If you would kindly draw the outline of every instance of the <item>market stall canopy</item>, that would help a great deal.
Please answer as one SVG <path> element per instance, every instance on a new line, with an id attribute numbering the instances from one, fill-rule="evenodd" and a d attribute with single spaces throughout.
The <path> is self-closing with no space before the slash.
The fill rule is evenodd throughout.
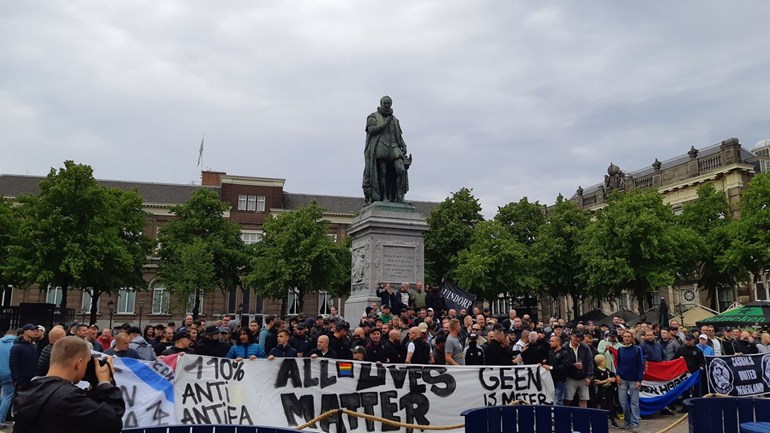
<path id="1" fill-rule="evenodd" d="M 599 309 L 594 309 L 589 311 L 578 317 L 570 323 L 573 326 L 582 321 L 586 325 L 588 321 L 592 321 L 597 324 L 608 316 Z"/>
<path id="2" fill-rule="evenodd" d="M 605 318 L 600 321 L 599 320 L 599 324 L 606 324 L 612 326 L 613 323 L 612 318 L 618 315 L 624 321 L 625 325 L 629 327 L 634 325 L 639 322 L 640 318 L 637 314 L 631 311 L 623 309 L 625 310 L 619 310 L 610 314 Z"/>
<path id="3" fill-rule="evenodd" d="M 698 327 L 705 324 L 717 327 L 723 327 L 727 326 L 736 327 L 762 326 L 770 324 L 770 302 L 766 301 L 756 301 L 724 312 L 718 315 L 697 322 Z"/>

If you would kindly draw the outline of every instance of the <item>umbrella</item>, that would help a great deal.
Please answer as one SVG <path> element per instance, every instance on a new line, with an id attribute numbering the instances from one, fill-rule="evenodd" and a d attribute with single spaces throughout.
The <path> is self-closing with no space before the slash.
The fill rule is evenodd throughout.
<path id="1" fill-rule="evenodd" d="M 720 314 L 703 320 L 697 323 L 698 326 L 705 324 L 721 327 L 728 326 L 737 327 L 770 325 L 770 302 L 766 301 L 754 301 L 743 306 L 726 311 Z"/>
<path id="2" fill-rule="evenodd" d="M 600 309 L 594 309 L 574 319 L 571 323 L 575 325 L 580 322 L 587 323 L 588 321 L 592 321 L 596 323 L 607 317 Z"/>
<path id="3" fill-rule="evenodd" d="M 599 324 L 606 324 L 612 327 L 612 317 L 619 316 L 625 322 L 626 326 L 633 326 L 639 321 L 640 317 L 636 314 L 628 310 L 620 310 L 610 314 L 605 318 L 600 321 L 599 320 Z"/>
<path id="4" fill-rule="evenodd" d="M 658 322 L 661 327 L 668 327 L 670 318 L 669 309 L 668 305 L 663 297 L 661 297 L 660 304 L 658 308 Z"/>

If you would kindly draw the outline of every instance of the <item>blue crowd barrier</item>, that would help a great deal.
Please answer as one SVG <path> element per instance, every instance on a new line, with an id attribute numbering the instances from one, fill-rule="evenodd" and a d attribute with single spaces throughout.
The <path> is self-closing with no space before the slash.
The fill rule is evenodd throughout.
<path id="1" fill-rule="evenodd" d="M 251 426 L 229 425 L 175 425 L 173 426 L 152 427 L 123 429 L 121 433 L 298 433 L 301 431 L 295 429 L 266 426 Z"/>
<path id="2" fill-rule="evenodd" d="M 588 409 L 573 407 L 534 405 L 509 405 L 488 407 L 466 410 L 462 414 L 465 418 L 465 433 L 472 433 L 609 433 L 609 411 L 597 409 Z"/>
<path id="3" fill-rule="evenodd" d="M 770 422 L 770 399 L 758 398 L 705 397 L 684 400 L 684 403 L 688 410 L 689 433 L 738 433 L 740 429 L 740 424 L 752 422 Z"/>

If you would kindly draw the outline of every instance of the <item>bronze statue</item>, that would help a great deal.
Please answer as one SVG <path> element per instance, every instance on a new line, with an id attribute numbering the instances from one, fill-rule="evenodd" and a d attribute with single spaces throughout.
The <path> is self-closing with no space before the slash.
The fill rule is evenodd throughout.
<path id="1" fill-rule="evenodd" d="M 409 188 L 407 171 L 412 161 L 411 155 L 406 156 L 407 148 L 402 136 L 402 132 L 398 119 L 393 115 L 392 100 L 388 95 L 380 99 L 380 105 L 375 112 L 368 116 L 366 126 L 365 165 L 362 186 L 367 204 L 377 201 L 403 202 L 405 195 Z"/>

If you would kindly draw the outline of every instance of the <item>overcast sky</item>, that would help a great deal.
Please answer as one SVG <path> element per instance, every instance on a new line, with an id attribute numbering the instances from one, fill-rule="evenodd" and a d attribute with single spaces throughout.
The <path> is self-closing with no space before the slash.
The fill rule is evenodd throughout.
<path id="1" fill-rule="evenodd" d="M 200 183 L 200 169 L 196 166 L 201 135 L 205 132 L 204 168 L 240 175 L 284 178 L 289 192 L 334 195 L 361 196 L 365 118 L 377 108 L 381 95 L 391 95 L 413 162 L 407 199 L 440 201 L 461 187 L 472 188 L 489 218 L 500 206 L 524 197 L 545 203 L 601 181 L 611 160 L 628 172 L 683 154 L 693 145 L 698 149 L 735 136 L 750 150 L 758 140 L 770 137 L 770 37 L 767 24 L 770 2 L 662 1 L 627 2 L 609 1 L 307 1 L 24 1 L 0 2 L 0 173 L 43 175 L 67 159 L 92 165 L 98 178 L 173 183 Z"/>

